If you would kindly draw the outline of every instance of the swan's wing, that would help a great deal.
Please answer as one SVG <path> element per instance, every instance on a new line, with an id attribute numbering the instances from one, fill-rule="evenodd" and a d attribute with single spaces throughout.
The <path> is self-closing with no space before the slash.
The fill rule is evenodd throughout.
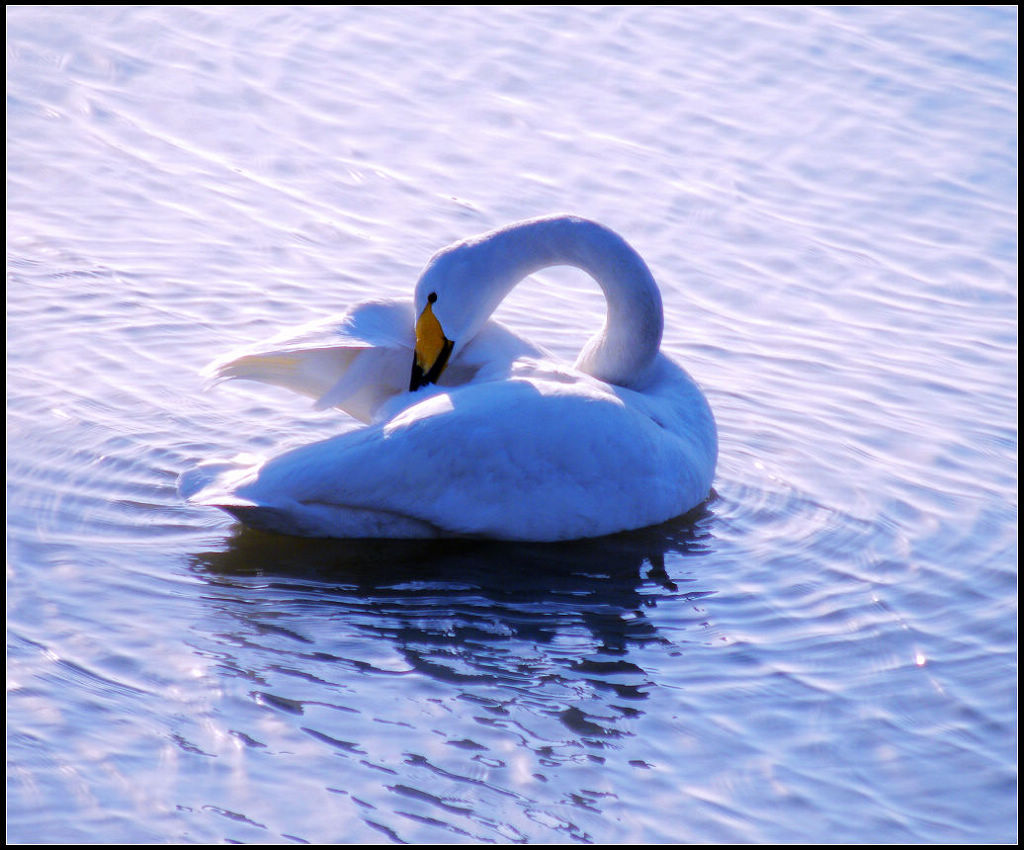
<path id="1" fill-rule="evenodd" d="M 413 308 L 407 300 L 379 300 L 360 303 L 338 318 L 322 320 L 230 354 L 210 364 L 203 373 L 211 386 L 226 380 L 249 380 L 278 386 L 314 398 L 316 410 L 337 407 L 365 423 L 374 420 L 385 403 L 407 393 L 415 340 Z M 479 380 L 493 380 L 506 377 L 519 357 L 544 357 L 544 351 L 497 322 L 489 320 L 469 343 L 457 350 L 440 382 L 445 387 L 455 387 Z M 399 407 L 407 403 L 398 399 Z"/>
<path id="2" fill-rule="evenodd" d="M 414 343 L 412 306 L 405 300 L 380 300 L 361 303 L 339 317 L 315 323 L 257 345 L 230 354 L 212 363 L 203 372 L 212 385 L 227 380 L 249 380 L 271 384 L 314 398 L 317 409 L 336 407 L 363 421 L 370 421 L 375 411 L 388 399 L 408 390 L 408 376 Z"/>
<path id="3" fill-rule="evenodd" d="M 685 434 L 672 433 L 607 390 L 585 382 L 564 383 L 518 380 L 468 385 L 450 393 L 439 388 L 388 421 L 285 453 L 261 466 L 216 471 L 194 478 L 185 492 L 193 502 L 221 507 L 251 525 L 285 533 L 335 537 L 422 537 L 449 535 L 538 540 L 570 539 L 605 534 L 665 521 L 699 504 L 710 490 L 710 466 L 692 455 L 702 449 Z"/>

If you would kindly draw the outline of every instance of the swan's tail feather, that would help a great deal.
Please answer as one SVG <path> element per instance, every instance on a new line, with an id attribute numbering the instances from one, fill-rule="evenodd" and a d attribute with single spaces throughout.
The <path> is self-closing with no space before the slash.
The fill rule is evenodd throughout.
<path id="1" fill-rule="evenodd" d="M 269 502 L 237 492 L 256 477 L 260 466 L 258 457 L 241 455 L 232 460 L 204 462 L 182 474 L 178 482 L 178 491 L 189 503 L 220 508 L 248 526 L 269 532 L 309 537 L 353 538 L 432 539 L 443 535 L 443 531 L 429 522 L 389 510 L 312 501 L 298 502 L 288 498 Z"/>
<path id="2" fill-rule="evenodd" d="M 386 511 L 325 504 L 305 503 L 294 506 L 240 504 L 217 505 L 248 526 L 265 531 L 295 536 L 352 539 L 433 539 L 443 535 L 437 527 L 414 518 Z"/>
<path id="3" fill-rule="evenodd" d="M 219 504 L 219 498 L 229 496 L 234 488 L 242 485 L 253 477 L 262 464 L 264 458 L 251 454 L 241 454 L 230 460 L 212 460 L 203 462 L 180 474 L 177 483 L 179 495 L 186 500 L 195 504 Z"/>

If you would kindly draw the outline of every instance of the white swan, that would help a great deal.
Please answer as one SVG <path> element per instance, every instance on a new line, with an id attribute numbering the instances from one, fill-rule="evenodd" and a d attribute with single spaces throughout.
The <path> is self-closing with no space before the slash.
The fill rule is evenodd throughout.
<path id="1" fill-rule="evenodd" d="M 279 385 L 317 398 L 317 407 L 339 407 L 369 425 L 256 464 L 207 462 L 181 476 L 180 490 L 191 502 L 222 508 L 252 527 L 301 536 L 415 538 L 449 536 L 548 541 L 596 536 L 657 524 L 689 511 L 708 497 L 717 457 L 716 427 L 709 406 L 690 375 L 660 352 L 663 320 L 660 292 L 643 259 L 619 236 L 600 224 L 570 216 L 553 216 L 520 222 L 449 246 L 432 256 L 416 284 L 413 302 L 373 301 L 358 305 L 340 319 L 212 364 L 208 372 L 215 380 L 248 379 Z M 607 299 L 606 325 L 584 348 L 574 366 L 563 365 L 489 317 L 502 300 L 522 278 L 550 265 L 575 265 L 598 281 Z"/>

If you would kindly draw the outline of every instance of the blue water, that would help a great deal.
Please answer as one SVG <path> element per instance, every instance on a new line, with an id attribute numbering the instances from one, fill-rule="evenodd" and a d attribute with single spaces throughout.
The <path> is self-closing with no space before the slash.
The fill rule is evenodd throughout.
<path id="1" fill-rule="evenodd" d="M 1015 842 L 1017 813 L 1017 13 L 1015 8 L 471 7 L 7 7 L 8 840 L 14 842 L 638 842 Z M 198 370 L 217 355 L 372 297 L 407 295 L 428 255 L 451 241 L 525 217 L 571 210 L 614 227 L 642 253 L 664 292 L 667 348 L 703 386 L 718 419 L 721 447 L 714 497 L 700 512 L 654 529 L 569 546 L 307 542 L 247 532 L 217 511 L 182 505 L 174 481 L 198 459 L 244 451 L 273 453 L 353 426 L 280 390 L 241 384 L 204 392 Z M 583 274 L 554 269 L 516 289 L 498 317 L 570 361 L 604 316 L 600 292 Z"/>

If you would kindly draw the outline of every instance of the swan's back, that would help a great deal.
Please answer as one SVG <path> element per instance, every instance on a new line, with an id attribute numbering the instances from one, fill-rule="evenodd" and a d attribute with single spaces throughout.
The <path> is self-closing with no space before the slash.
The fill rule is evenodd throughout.
<path id="1" fill-rule="evenodd" d="M 386 537 L 475 536 L 503 539 L 560 540 L 596 536 L 658 523 L 683 513 L 707 497 L 714 465 L 714 426 L 704 398 L 681 370 L 666 361 L 665 391 L 675 402 L 666 404 L 655 392 L 614 391 L 594 380 L 561 382 L 524 376 L 460 388 L 457 392 L 437 391 L 385 422 L 291 451 L 254 470 L 234 470 L 226 489 L 216 480 L 194 484 L 194 501 L 222 507 L 251 524 L 275 531 L 311 536 Z"/>

